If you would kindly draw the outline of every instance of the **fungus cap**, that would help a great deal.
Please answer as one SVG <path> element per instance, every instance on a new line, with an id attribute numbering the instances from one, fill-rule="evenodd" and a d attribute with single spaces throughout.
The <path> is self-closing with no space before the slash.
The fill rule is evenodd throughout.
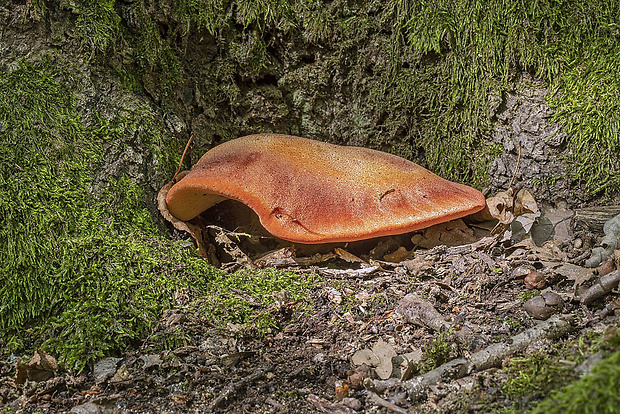
<path id="1" fill-rule="evenodd" d="M 448 181 L 409 161 L 391 154 L 360 147 L 340 146 L 308 139 L 278 134 L 258 134 L 235 139 L 210 149 L 180 181 L 173 185 L 165 199 L 170 213 L 180 220 L 187 222 L 215 204 L 227 198 L 239 201 L 255 211 L 266 230 L 276 237 L 294 242 L 309 244 L 352 241 L 410 232 L 478 212 L 485 207 L 485 198 L 479 191 L 464 185 Z"/>

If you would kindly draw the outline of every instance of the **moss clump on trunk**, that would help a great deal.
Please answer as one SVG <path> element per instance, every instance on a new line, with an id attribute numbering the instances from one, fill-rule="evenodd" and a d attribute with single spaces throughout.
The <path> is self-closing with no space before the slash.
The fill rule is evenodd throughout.
<path id="1" fill-rule="evenodd" d="M 0 145 L 0 292 L 0 340 L 5 351 L 19 350 L 26 346 L 43 346 L 58 352 L 69 365 L 80 368 L 89 361 L 111 351 L 123 348 L 141 336 L 158 317 L 162 310 L 173 305 L 173 294 L 175 290 L 197 283 L 202 284 L 216 273 L 213 269 L 180 247 L 160 236 L 144 204 L 141 190 L 125 178 L 110 182 L 108 189 L 98 194 L 93 191 L 94 171 L 101 161 L 102 143 L 110 134 L 103 131 L 104 125 L 84 126 L 75 110 L 75 98 L 67 79 L 72 78 L 47 61 L 34 66 L 25 64 L 13 71 L 0 73 L 0 123 L 2 130 Z"/>
<path id="2" fill-rule="evenodd" d="M 185 118 L 202 117 L 205 146 L 249 132 L 286 132 L 387 150 L 413 160 L 417 158 L 444 177 L 483 186 L 490 163 L 501 149 L 484 143 L 495 121 L 489 109 L 491 96 L 501 97 L 524 71 L 549 85 L 553 118 L 569 135 L 558 156 L 566 160 L 569 177 L 591 195 L 611 195 L 620 191 L 619 130 L 620 118 L 620 49 L 618 0 L 586 2 L 544 0 L 521 3 L 477 0 L 406 2 L 399 0 L 362 2 L 340 1 L 325 3 L 308 0 L 285 1 L 205 0 L 137 1 L 129 3 L 112 0 L 80 0 L 60 3 L 60 9 L 72 11 L 75 28 L 66 34 L 101 62 L 117 69 L 132 87 L 143 87 L 165 106 L 184 112 Z M 278 94 L 266 92 L 270 88 L 280 90 Z M 273 104 L 272 113 L 263 112 Z"/>
<path id="3" fill-rule="evenodd" d="M 157 229 L 146 206 L 143 190 L 125 176 L 107 181 L 102 191 L 97 172 L 102 165 L 103 145 L 122 145 L 118 132 L 133 127 L 121 115 L 111 122 L 95 116 L 90 126 L 85 126 L 76 110 L 74 75 L 68 67 L 61 69 L 48 58 L 37 65 L 22 64 L 13 71 L 0 73 L 0 260 L 0 348 L 7 353 L 40 346 L 60 357 L 68 366 L 80 369 L 93 360 L 119 351 L 141 339 L 152 330 L 164 310 L 180 306 L 174 299 L 177 291 L 199 292 L 198 296 L 210 298 L 214 305 L 206 310 L 205 317 L 223 323 L 230 320 L 240 323 L 254 321 L 259 325 L 273 324 L 269 315 L 253 315 L 247 308 L 242 315 L 227 312 L 218 303 L 225 283 L 236 276 L 225 276 L 180 244 L 171 241 Z M 297 300 L 302 297 L 308 285 L 300 276 L 275 272 L 271 275 L 273 280 L 259 290 L 258 296 L 268 298 L 272 291 L 289 288 Z M 140 144 L 155 151 L 164 147 L 157 136 L 160 131 L 152 129 Z"/>

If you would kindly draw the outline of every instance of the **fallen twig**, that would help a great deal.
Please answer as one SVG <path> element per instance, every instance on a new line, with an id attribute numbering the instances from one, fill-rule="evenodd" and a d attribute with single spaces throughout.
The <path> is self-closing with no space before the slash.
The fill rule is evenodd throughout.
<path id="1" fill-rule="evenodd" d="M 382 398 L 372 391 L 368 393 L 368 399 L 372 402 L 377 405 L 388 409 L 391 411 L 401 414 L 410 414 L 411 411 L 398 406 Z"/>
<path id="2" fill-rule="evenodd" d="M 323 413 L 342 414 L 354 414 L 358 412 L 342 404 L 336 403 L 332 403 L 314 394 L 308 394 L 307 401 L 311 403 L 318 411 Z"/>
<path id="3" fill-rule="evenodd" d="M 256 370 L 246 377 L 236 382 L 232 383 L 225 387 L 213 401 L 209 405 L 205 411 L 206 412 L 211 412 L 217 407 L 228 400 L 232 395 L 248 384 L 261 378 L 265 375 L 266 372 L 269 372 L 273 369 L 270 367 L 263 368 L 265 369 L 260 368 Z"/>
<path id="4" fill-rule="evenodd" d="M 183 162 L 185 156 L 190 145 L 193 140 L 194 136 L 194 134 L 192 133 L 187 143 L 183 152 L 177 169 L 175 173 L 170 181 L 174 182 L 181 169 Z"/>
<path id="5" fill-rule="evenodd" d="M 551 339 L 560 337 L 574 328 L 570 317 L 561 315 L 554 315 L 546 321 L 542 322 L 504 342 L 491 345 L 479 352 L 474 354 L 469 358 L 458 358 L 448 362 L 433 370 L 407 381 L 402 381 L 394 379 L 382 380 L 367 380 L 364 385 L 370 390 L 376 392 L 397 386 L 401 386 L 405 388 L 411 398 L 418 399 L 428 387 L 448 379 L 458 379 L 470 374 L 474 370 L 481 371 L 496 366 L 500 366 L 503 360 L 523 350 L 534 341 L 546 338 Z"/>
<path id="6" fill-rule="evenodd" d="M 347 278 L 364 278 L 368 276 L 376 271 L 381 270 L 380 266 L 377 265 L 373 266 L 364 267 L 359 269 L 343 269 L 345 270 L 338 269 L 334 269 L 322 268 L 318 269 L 320 273 L 330 276 L 334 277 Z"/>
<path id="7" fill-rule="evenodd" d="M 616 287 L 617 287 L 620 281 L 620 271 L 616 270 L 603 276 L 580 297 L 580 301 L 583 305 L 587 305 L 602 297 L 612 291 Z"/>

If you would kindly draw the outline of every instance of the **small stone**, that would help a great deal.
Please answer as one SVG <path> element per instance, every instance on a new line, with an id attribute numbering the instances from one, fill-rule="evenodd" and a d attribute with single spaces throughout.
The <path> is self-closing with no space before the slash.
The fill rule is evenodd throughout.
<path id="1" fill-rule="evenodd" d="M 92 402 L 87 402 L 81 405 L 75 406 L 68 412 L 74 414 L 100 414 L 105 412 L 105 407 L 96 404 Z"/>
<path id="2" fill-rule="evenodd" d="M 576 238 L 574 241 L 574 248 L 576 249 L 580 249 L 583 245 L 583 240 L 579 238 Z"/>
<path id="3" fill-rule="evenodd" d="M 108 378 L 115 374 L 117 365 L 123 359 L 119 358 L 109 357 L 101 360 L 96 363 L 93 368 L 93 375 L 97 383 L 104 381 Z"/>
<path id="4" fill-rule="evenodd" d="M 343 399 L 341 403 L 347 407 L 353 409 L 351 410 L 359 411 L 362 409 L 362 405 L 361 401 L 355 398 L 348 397 Z"/>
<path id="5" fill-rule="evenodd" d="M 541 294 L 545 301 L 546 306 L 557 307 L 559 307 L 563 305 L 563 300 L 560 295 L 554 292 L 550 291 L 546 291 Z"/>
<path id="6" fill-rule="evenodd" d="M 545 288 L 546 282 L 544 276 L 540 272 L 534 271 L 528 274 L 524 279 L 525 287 L 530 290 L 532 289 L 536 289 L 540 290 Z"/>
<path id="7" fill-rule="evenodd" d="M 547 291 L 536 297 L 529 299 L 524 305 L 526 312 L 533 318 L 541 320 L 545 320 L 562 309 L 563 301 L 561 296 L 551 291 Z"/>

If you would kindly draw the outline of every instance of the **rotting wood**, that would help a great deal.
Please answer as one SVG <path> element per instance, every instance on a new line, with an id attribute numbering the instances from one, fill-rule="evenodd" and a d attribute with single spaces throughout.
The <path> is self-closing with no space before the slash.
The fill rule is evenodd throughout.
<path id="1" fill-rule="evenodd" d="M 582 223 L 594 232 L 601 232 L 605 223 L 620 213 L 620 205 L 608 205 L 610 206 L 588 207 L 575 210 L 574 222 L 578 223 Z"/>
<path id="2" fill-rule="evenodd" d="M 468 375 L 475 370 L 480 371 L 501 365 L 503 360 L 524 350 L 535 340 L 559 338 L 572 330 L 574 322 L 570 316 L 564 315 L 554 315 L 546 321 L 542 322 L 502 343 L 493 344 L 467 358 L 458 358 L 448 362 L 433 370 L 407 381 L 401 381 L 394 378 L 386 380 L 375 380 L 367 379 L 364 383 L 365 387 L 371 391 L 380 393 L 385 390 L 400 386 L 406 389 L 411 399 L 418 399 L 428 387 L 448 379 L 458 379 Z"/>

